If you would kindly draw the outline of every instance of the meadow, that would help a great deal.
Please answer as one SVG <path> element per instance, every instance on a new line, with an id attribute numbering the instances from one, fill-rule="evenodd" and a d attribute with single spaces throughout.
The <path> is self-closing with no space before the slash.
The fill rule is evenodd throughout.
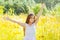
<path id="1" fill-rule="evenodd" d="M 17 21 L 25 23 L 27 15 L 28 14 L 31 12 L 34 12 L 35 15 L 38 14 L 38 13 L 40 10 L 43 2 L 45 5 L 45 7 L 44 7 L 42 15 L 39 17 L 39 20 L 36 26 L 36 35 L 35 33 L 36 37 L 36 40 L 60 40 L 60 0 L 0 0 L 0 40 L 23 40 L 24 36 L 24 34 L 23 27 L 22 27 L 16 23 L 14 23 L 5 19 L 4 17 L 8 16 L 12 19 L 17 20 Z"/>
<path id="2" fill-rule="evenodd" d="M 46 16 L 41 15 L 37 24 L 36 29 L 36 39 L 39 40 L 60 40 L 60 16 L 54 16 L 50 15 Z M 3 16 L 6 17 L 7 15 L 0 15 L 0 40 L 23 40 L 24 36 L 23 27 L 22 27 L 19 25 L 15 23 L 9 21 L 5 19 L 3 19 Z M 10 16 L 9 14 L 9 17 L 13 19 L 18 21 L 25 22 L 25 20 L 27 16 L 28 15 L 22 14 L 18 16 L 14 15 Z"/>

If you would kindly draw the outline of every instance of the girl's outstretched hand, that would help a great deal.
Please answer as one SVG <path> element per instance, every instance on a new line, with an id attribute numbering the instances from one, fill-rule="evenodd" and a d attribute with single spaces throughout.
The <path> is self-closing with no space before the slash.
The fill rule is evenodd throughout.
<path id="1" fill-rule="evenodd" d="M 45 3 L 42 3 L 41 9 L 42 7 L 42 10 L 45 6 Z"/>
<path id="2" fill-rule="evenodd" d="M 45 6 L 45 5 L 46 4 L 42 3 L 40 11 L 38 13 L 35 18 L 35 24 L 39 23 L 38 22 L 38 18 L 39 20 L 40 15 L 42 15 L 43 10 Z"/>
<path id="3" fill-rule="evenodd" d="M 7 16 L 6 19 L 7 20 L 11 19 Z"/>
<path id="4" fill-rule="evenodd" d="M 10 18 L 7 16 L 6 16 L 1 17 L 5 20 L 9 20 Z"/>

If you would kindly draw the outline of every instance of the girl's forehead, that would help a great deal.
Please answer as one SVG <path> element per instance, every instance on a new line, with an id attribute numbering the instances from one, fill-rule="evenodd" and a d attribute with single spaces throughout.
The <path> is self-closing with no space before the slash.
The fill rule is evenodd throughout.
<path id="1" fill-rule="evenodd" d="M 33 16 L 35 15 L 31 16 L 31 17 L 35 17 Z"/>
<path id="2" fill-rule="evenodd" d="M 34 18 L 36 16 L 32 16 L 29 18 Z"/>

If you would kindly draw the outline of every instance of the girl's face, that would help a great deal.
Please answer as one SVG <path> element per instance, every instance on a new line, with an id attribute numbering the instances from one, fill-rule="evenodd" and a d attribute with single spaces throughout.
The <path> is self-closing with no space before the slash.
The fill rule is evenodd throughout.
<path id="1" fill-rule="evenodd" d="M 29 23 L 33 23 L 35 19 L 34 20 L 34 16 L 31 16 L 29 20 Z"/>

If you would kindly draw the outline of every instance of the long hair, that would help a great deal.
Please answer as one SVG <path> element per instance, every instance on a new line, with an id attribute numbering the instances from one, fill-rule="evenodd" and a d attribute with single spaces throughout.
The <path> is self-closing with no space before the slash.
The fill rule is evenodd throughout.
<path id="1" fill-rule="evenodd" d="M 33 24 L 35 21 L 35 15 L 34 14 L 30 14 L 27 16 L 26 23 L 28 24 L 31 17 L 32 16 L 34 16 L 34 20 Z"/>

